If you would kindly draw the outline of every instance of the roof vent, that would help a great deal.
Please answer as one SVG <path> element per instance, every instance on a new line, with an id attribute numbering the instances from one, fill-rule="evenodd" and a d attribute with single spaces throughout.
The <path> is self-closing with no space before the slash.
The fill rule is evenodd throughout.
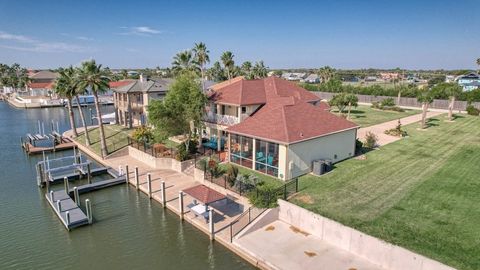
<path id="1" fill-rule="evenodd" d="M 303 139 L 304 136 L 302 132 L 300 132 L 300 137 L 302 137 Z"/>

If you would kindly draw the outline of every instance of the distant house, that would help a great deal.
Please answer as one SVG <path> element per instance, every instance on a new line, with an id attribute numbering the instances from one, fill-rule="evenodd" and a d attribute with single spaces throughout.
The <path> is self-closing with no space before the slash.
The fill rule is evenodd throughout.
<path id="1" fill-rule="evenodd" d="M 299 81 L 303 79 L 307 76 L 306 73 L 283 73 L 282 76 L 282 78 L 287 80 L 290 81 Z"/>
<path id="2" fill-rule="evenodd" d="M 30 73 L 29 77 L 30 81 L 27 86 L 28 91 L 29 91 L 28 95 L 33 96 L 51 96 L 55 80 L 59 75 L 57 73 L 46 70 L 41 71 L 34 73 Z"/>
<path id="3" fill-rule="evenodd" d="M 315 74 L 311 74 L 309 75 L 304 79 L 303 80 L 304 82 L 309 83 L 320 83 L 321 81 L 319 75 Z"/>
<path id="4" fill-rule="evenodd" d="M 140 75 L 140 80 L 128 79 L 110 83 L 110 86 L 113 91 L 115 114 L 115 122 L 122 125 L 129 127 L 144 125 L 147 123 L 147 107 L 152 99 L 163 99 L 169 89 L 170 84 L 174 81 L 171 79 L 164 79 L 148 80 L 142 75 Z"/>
<path id="5" fill-rule="evenodd" d="M 450 83 L 455 82 L 455 76 L 453 75 L 446 75 L 445 77 L 445 81 L 446 83 Z"/>
<path id="6" fill-rule="evenodd" d="M 459 76 L 455 79 L 459 85 L 463 87 L 463 91 L 471 91 L 480 87 L 480 75 L 476 73 L 473 72 L 468 74 Z"/>
<path id="7" fill-rule="evenodd" d="M 375 76 L 368 76 L 366 77 L 365 78 L 365 82 L 373 82 L 377 81 L 377 77 Z"/>
<path id="8" fill-rule="evenodd" d="M 225 149 L 228 162 L 232 163 L 284 180 L 288 180 L 310 172 L 314 160 L 327 159 L 334 163 L 352 157 L 355 152 L 355 142 L 358 125 L 329 112 L 329 104 L 320 101 L 319 97 L 309 91 L 283 79 L 273 76 L 258 80 L 232 79 L 230 83 L 222 84 L 211 91 L 204 119 L 204 129 L 201 136 L 205 139 L 204 146 L 218 150 Z"/>
<path id="9" fill-rule="evenodd" d="M 381 74 L 380 72 L 380 77 L 382 80 L 389 81 L 393 80 L 398 79 L 400 78 L 400 74 L 396 72 L 382 72 Z"/>

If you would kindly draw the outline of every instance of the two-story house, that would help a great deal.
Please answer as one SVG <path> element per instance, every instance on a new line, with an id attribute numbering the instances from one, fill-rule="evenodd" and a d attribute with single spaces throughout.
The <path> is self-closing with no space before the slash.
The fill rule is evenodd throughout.
<path id="1" fill-rule="evenodd" d="M 163 99 L 168 91 L 169 87 L 173 80 L 171 79 L 164 79 L 150 80 L 141 75 L 140 74 L 140 79 L 136 80 L 132 79 L 123 80 L 115 82 L 111 82 L 110 86 L 113 91 L 114 104 L 115 110 L 115 122 L 119 124 L 124 125 L 130 128 L 134 126 L 144 125 L 147 124 L 147 107 L 152 99 Z"/>
<path id="2" fill-rule="evenodd" d="M 463 91 L 471 91 L 480 87 L 480 75 L 472 72 L 472 73 L 467 74 L 459 76 L 455 79 L 459 85 L 463 87 Z"/>
<path id="3" fill-rule="evenodd" d="M 276 77 L 269 77 L 261 80 L 233 80 L 213 89 L 209 94 L 209 104 L 206 110 L 203 136 L 215 142 L 218 150 L 224 147 L 227 154 L 228 161 L 284 180 L 288 180 L 307 173 L 311 171 L 313 161 L 321 159 L 329 159 L 334 163 L 352 157 L 355 152 L 355 142 L 358 125 L 343 118 L 330 113 L 328 104 L 321 102 L 317 96 L 293 83 Z"/>

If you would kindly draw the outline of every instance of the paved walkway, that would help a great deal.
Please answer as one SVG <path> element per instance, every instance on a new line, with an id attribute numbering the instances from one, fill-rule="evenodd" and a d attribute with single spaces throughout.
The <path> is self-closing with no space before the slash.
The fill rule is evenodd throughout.
<path id="1" fill-rule="evenodd" d="M 384 133 L 385 131 L 396 127 L 398 123 L 398 120 L 393 120 L 391 121 L 359 129 L 357 135 L 358 138 L 364 141 L 367 133 L 370 132 L 374 133 L 378 138 L 377 142 L 378 146 L 382 146 L 396 141 L 401 139 L 401 137 L 391 136 Z M 401 123 L 403 126 L 417 122 L 421 121 L 422 117 L 422 113 L 406 117 L 400 119 Z M 427 112 L 427 118 L 436 117 L 444 112 L 432 111 Z"/>
<path id="2" fill-rule="evenodd" d="M 253 232 L 247 234 L 235 240 L 235 243 L 267 264 L 270 268 L 275 269 L 301 270 L 316 269 L 349 270 L 347 269 L 370 270 L 379 270 L 384 269 L 358 256 L 328 243 L 317 237 L 301 231 L 282 221 L 277 220 Z"/>

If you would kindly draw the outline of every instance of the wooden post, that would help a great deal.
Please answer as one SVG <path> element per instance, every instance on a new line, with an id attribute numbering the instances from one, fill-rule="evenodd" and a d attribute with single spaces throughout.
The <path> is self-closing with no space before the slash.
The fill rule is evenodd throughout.
<path id="1" fill-rule="evenodd" d="M 139 167 L 135 166 L 135 181 L 136 189 L 139 190 L 139 177 L 138 168 Z"/>
<path id="2" fill-rule="evenodd" d="M 88 184 L 91 184 L 92 183 L 91 178 L 91 167 L 89 162 L 87 165 L 87 178 Z"/>
<path id="3" fill-rule="evenodd" d="M 73 189 L 74 195 L 74 199 L 78 207 L 79 206 L 80 206 L 79 194 L 78 189 L 79 188 L 75 187 Z"/>
<path id="4" fill-rule="evenodd" d="M 147 175 L 147 183 L 148 191 L 148 195 L 150 199 L 152 198 L 152 194 L 151 179 L 151 175 L 149 172 Z"/>
<path id="5" fill-rule="evenodd" d="M 183 213 L 184 215 L 183 206 L 184 208 L 183 203 L 183 191 L 179 191 L 179 205 L 180 217 L 182 221 L 184 218 Z"/>
<path id="6" fill-rule="evenodd" d="M 64 177 L 64 185 L 65 191 L 68 195 L 69 191 L 69 187 L 68 178 L 66 177 Z"/>
<path id="7" fill-rule="evenodd" d="M 50 200 L 53 204 L 54 200 L 54 195 L 53 191 L 50 191 L 49 195 L 50 193 Z"/>
<path id="8" fill-rule="evenodd" d="M 123 174 L 123 172 L 122 165 L 119 165 L 118 168 L 118 176 L 122 176 Z"/>
<path id="9" fill-rule="evenodd" d="M 162 181 L 161 184 L 161 193 L 162 205 L 165 209 L 166 205 L 166 196 L 165 185 L 165 181 Z"/>
<path id="10" fill-rule="evenodd" d="M 128 165 L 125 165 L 125 169 L 126 177 L 125 175 L 126 181 L 127 185 L 129 182 L 129 169 Z"/>
<path id="11" fill-rule="evenodd" d="M 38 163 L 36 167 L 37 177 L 37 184 L 40 188 L 42 185 L 43 181 L 42 176 L 42 172 L 41 163 Z"/>
<path id="12" fill-rule="evenodd" d="M 86 199 L 85 202 L 86 206 L 87 216 L 89 224 L 92 224 L 92 213 L 91 204 L 89 199 Z"/>
<path id="13" fill-rule="evenodd" d="M 212 240 L 213 242 L 214 238 L 214 223 L 213 218 L 214 212 L 213 208 L 210 208 L 209 206 L 209 224 L 210 240 Z"/>

